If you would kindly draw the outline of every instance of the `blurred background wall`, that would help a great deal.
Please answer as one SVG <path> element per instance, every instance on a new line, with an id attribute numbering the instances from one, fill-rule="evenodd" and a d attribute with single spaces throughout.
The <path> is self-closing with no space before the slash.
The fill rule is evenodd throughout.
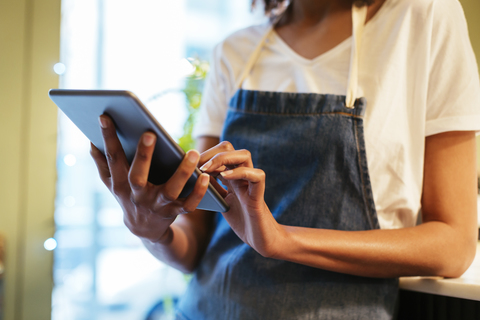
<path id="1" fill-rule="evenodd" d="M 477 57 L 477 64 L 480 63 L 480 1 L 476 0 L 460 0 L 461 3 L 464 9 L 468 24 L 471 42 Z"/>
<path id="2" fill-rule="evenodd" d="M 53 66 L 59 59 L 60 13 L 60 0 L 1 0 L 0 6 L 0 232 L 5 238 L 5 246 L 4 297 L 3 301 L 4 319 L 12 320 L 35 319 L 50 319 L 52 280 L 52 253 L 43 248 L 43 242 L 54 234 L 54 222 L 53 218 L 56 174 L 55 170 L 57 110 L 53 107 L 47 95 L 48 89 L 58 87 L 58 77 L 53 71 Z"/>
<path id="3" fill-rule="evenodd" d="M 468 24 L 470 37 L 474 51 L 475 51 L 477 60 L 477 65 L 479 65 L 479 72 L 480 70 L 480 0 L 460 0 L 464 9 Z M 477 136 L 477 172 L 480 178 L 480 138 Z"/>
<path id="4" fill-rule="evenodd" d="M 52 271 L 53 257 L 52 252 L 44 249 L 44 241 L 54 235 L 54 206 L 56 175 L 56 145 L 57 111 L 47 96 L 48 89 L 58 87 L 58 75 L 53 72 L 53 65 L 59 61 L 60 13 L 61 0 L 0 0 L 0 7 L 0 234 L 4 236 L 6 245 L 5 268 L 0 294 L 4 293 L 4 298 L 0 298 L 0 309 L 3 309 L 3 319 L 50 319 L 51 313 Z M 461 0 L 469 25 L 470 37 L 479 62 L 480 60 L 480 0 Z M 480 139 L 477 144 L 480 148 Z"/>

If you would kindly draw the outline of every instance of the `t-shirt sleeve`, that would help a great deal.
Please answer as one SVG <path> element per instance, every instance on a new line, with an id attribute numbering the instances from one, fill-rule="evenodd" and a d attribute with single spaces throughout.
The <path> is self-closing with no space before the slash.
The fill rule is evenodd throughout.
<path id="1" fill-rule="evenodd" d="M 229 92 L 227 82 L 225 68 L 222 64 L 222 59 L 221 55 L 222 49 L 222 44 L 220 44 L 215 47 L 213 51 L 210 65 L 210 69 L 207 75 L 200 108 L 199 112 L 192 135 L 195 138 L 202 136 L 220 137 L 225 119 L 228 106 L 227 103 L 227 97 L 229 96 Z"/>
<path id="2" fill-rule="evenodd" d="M 428 89 L 426 121 L 426 136 L 448 131 L 465 131 L 469 130 L 480 131 L 480 84 L 476 59 L 469 39 L 466 21 L 463 10 L 458 0 L 436 0 L 433 7 L 432 30 L 430 54 L 430 69 Z"/>

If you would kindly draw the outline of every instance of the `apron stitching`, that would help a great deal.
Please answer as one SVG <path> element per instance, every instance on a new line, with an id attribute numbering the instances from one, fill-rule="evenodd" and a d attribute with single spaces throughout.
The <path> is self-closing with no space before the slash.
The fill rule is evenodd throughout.
<path id="1" fill-rule="evenodd" d="M 229 108 L 230 111 L 241 113 L 250 114 L 262 115 L 283 116 L 313 116 L 334 115 L 339 115 L 351 117 L 359 119 L 363 119 L 363 116 L 359 115 L 352 114 L 344 112 L 330 112 L 308 113 L 271 113 L 267 112 L 247 111 L 233 108 Z"/>
<path id="2" fill-rule="evenodd" d="M 367 200 L 367 191 L 365 186 L 364 177 L 364 172 L 363 167 L 361 161 L 361 155 L 358 136 L 358 123 L 356 120 L 354 124 L 355 138 L 357 148 L 358 158 L 358 164 L 359 168 L 362 187 L 364 201 L 365 205 L 365 209 L 367 214 L 367 218 L 370 225 L 371 229 L 376 229 L 374 226 L 372 218 L 372 214 L 370 208 L 369 203 Z"/>

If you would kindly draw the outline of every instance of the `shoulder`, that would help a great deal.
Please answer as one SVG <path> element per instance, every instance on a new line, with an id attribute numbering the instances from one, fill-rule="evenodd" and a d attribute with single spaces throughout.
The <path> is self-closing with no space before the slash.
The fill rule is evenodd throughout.
<path id="1" fill-rule="evenodd" d="M 378 14 L 377 25 L 375 29 L 375 36 L 381 35 L 395 37 L 402 39 L 408 39 L 409 42 L 416 45 L 410 46 L 412 50 L 418 52 L 417 46 L 423 46 L 448 41 L 452 36 L 460 37 L 465 44 L 468 39 L 468 34 L 465 16 L 459 0 L 386 0 Z"/>
<path id="2" fill-rule="evenodd" d="M 401 13 L 408 13 L 411 18 L 420 18 L 424 19 L 428 17 L 435 19 L 447 19 L 450 17 L 456 17 L 463 16 L 463 11 L 459 0 L 386 0 L 384 5 L 394 11 Z"/>
<path id="3" fill-rule="evenodd" d="M 403 9 L 407 8 L 412 9 L 416 11 L 422 11 L 429 10 L 433 6 L 440 4 L 459 4 L 459 0 L 386 0 L 384 5 L 389 6 L 393 6 L 396 8 L 403 8 Z"/>
<path id="4" fill-rule="evenodd" d="M 228 61 L 231 63 L 238 63 L 246 61 L 255 48 L 259 43 L 262 37 L 269 27 L 269 23 L 263 23 L 265 24 L 254 25 L 237 31 L 233 33 L 216 45 L 213 51 L 213 59 L 217 61 Z"/>
<path id="5" fill-rule="evenodd" d="M 263 23 L 261 24 L 253 25 L 239 30 L 233 33 L 226 38 L 220 43 L 226 46 L 236 46 L 240 42 L 243 44 L 256 45 L 258 42 L 270 26 L 270 23 Z"/>

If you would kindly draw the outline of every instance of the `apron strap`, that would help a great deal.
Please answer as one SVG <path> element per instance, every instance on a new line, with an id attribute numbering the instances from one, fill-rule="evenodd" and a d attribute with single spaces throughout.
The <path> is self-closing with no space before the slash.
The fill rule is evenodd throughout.
<path id="1" fill-rule="evenodd" d="M 263 45 L 265 41 L 272 32 L 276 22 L 270 24 L 267 30 L 250 56 L 246 64 L 243 69 L 242 73 L 240 77 L 236 82 L 234 90 L 240 89 L 243 82 L 246 78 L 250 72 L 258 58 L 263 47 Z"/>
<path id="2" fill-rule="evenodd" d="M 367 6 L 358 7 L 354 4 L 352 7 L 352 46 L 350 60 L 350 65 L 346 98 L 346 107 L 353 109 L 355 103 L 358 85 L 358 56 L 367 15 Z M 240 88 L 243 82 L 250 72 L 258 58 L 263 47 L 264 42 L 269 36 L 271 34 L 276 23 L 276 20 L 273 24 L 272 22 L 250 56 L 242 72 L 235 85 L 235 90 Z"/>
<path id="3" fill-rule="evenodd" d="M 352 7 L 352 44 L 348 82 L 346 98 L 346 107 L 352 109 L 354 108 L 355 101 L 356 101 L 358 85 L 358 68 L 359 52 L 361 45 L 361 41 L 363 36 L 364 28 L 366 20 L 368 7 L 365 5 L 361 7 L 358 7 L 354 4 Z"/>

